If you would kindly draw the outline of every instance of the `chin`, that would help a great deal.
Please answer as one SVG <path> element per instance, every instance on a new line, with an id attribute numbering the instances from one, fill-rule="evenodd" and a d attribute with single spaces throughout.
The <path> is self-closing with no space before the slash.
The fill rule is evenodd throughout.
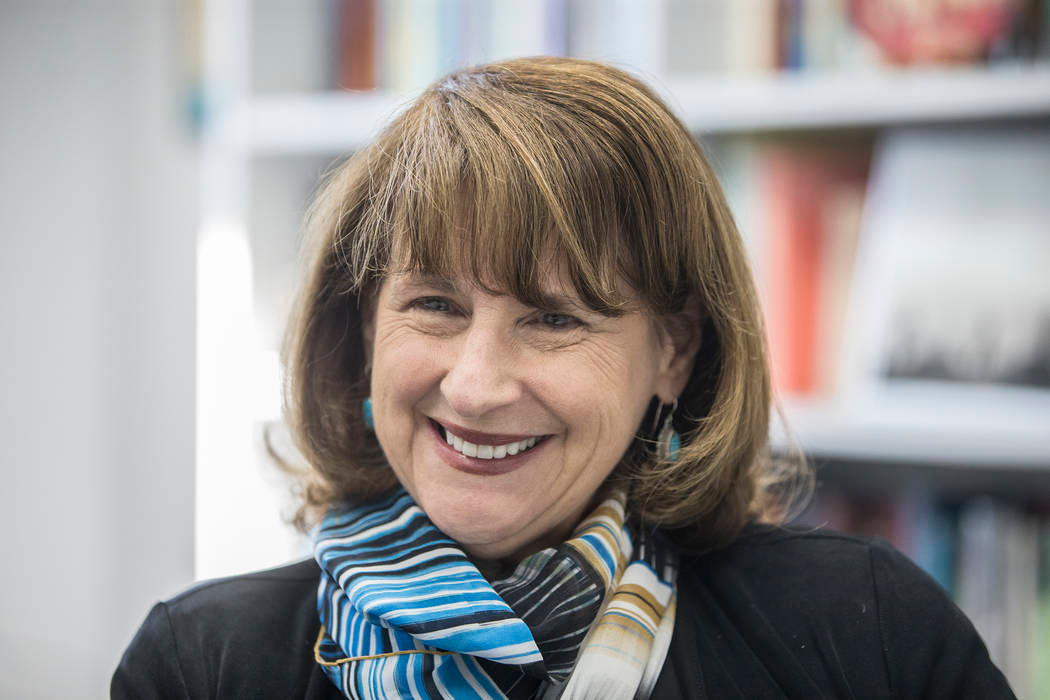
<path id="1" fill-rule="evenodd" d="M 543 533 L 531 533 L 537 522 L 537 514 L 531 512 L 521 498 L 503 498 L 489 494 L 463 493 L 451 488 L 445 488 L 436 493 L 422 495 L 417 501 L 431 520 L 440 530 L 460 544 L 469 554 L 487 559 L 495 559 L 507 556 L 523 547 L 532 538 Z"/>

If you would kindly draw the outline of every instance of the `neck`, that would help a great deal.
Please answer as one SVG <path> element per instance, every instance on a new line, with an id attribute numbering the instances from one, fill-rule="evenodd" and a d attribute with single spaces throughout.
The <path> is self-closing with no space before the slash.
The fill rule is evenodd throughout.
<path id="1" fill-rule="evenodd" d="M 577 518 L 568 525 L 561 526 L 522 546 L 507 552 L 505 547 L 469 546 L 461 544 L 463 550 L 485 578 L 491 582 L 510 576 L 519 564 L 534 553 L 550 548 L 555 548 L 568 539 L 576 525 L 581 518 Z"/>
<path id="2" fill-rule="evenodd" d="M 593 511 L 602 500 L 601 489 L 589 501 L 556 527 L 518 547 L 507 550 L 505 544 L 460 545 L 469 558 L 487 580 L 492 581 L 507 577 L 512 574 L 518 565 L 529 556 L 544 549 L 555 548 L 570 538 L 575 529 L 585 516 Z"/>

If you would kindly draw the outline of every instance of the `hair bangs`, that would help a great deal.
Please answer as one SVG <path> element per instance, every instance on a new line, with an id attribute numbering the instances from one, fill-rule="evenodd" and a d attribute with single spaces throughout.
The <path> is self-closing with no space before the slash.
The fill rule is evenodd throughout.
<path id="1" fill-rule="evenodd" d="M 389 274 L 410 271 L 450 280 L 465 277 L 491 293 L 511 295 L 524 303 L 543 309 L 560 306 L 551 275 L 565 268 L 574 291 L 584 305 L 603 314 L 619 315 L 627 309 L 630 297 L 624 293 L 619 238 L 623 226 L 610 193 L 614 187 L 608 169 L 597 162 L 602 156 L 594 146 L 558 154 L 567 137 L 549 122 L 533 115 L 537 106 L 501 105 L 437 91 L 425 97 L 417 112 L 401 125 L 396 152 L 391 155 L 363 234 L 386 242 L 386 248 L 374 244 L 366 248 L 381 256 L 368 265 L 379 279 Z"/>

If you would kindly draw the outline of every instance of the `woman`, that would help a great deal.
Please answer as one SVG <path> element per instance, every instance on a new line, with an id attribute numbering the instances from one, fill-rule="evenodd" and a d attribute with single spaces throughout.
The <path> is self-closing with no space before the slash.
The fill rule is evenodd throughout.
<path id="1" fill-rule="evenodd" d="M 800 533 L 773 526 L 809 478 L 803 469 L 774 468 L 764 456 L 771 395 L 760 316 L 742 247 L 719 186 L 697 143 L 648 88 L 619 70 L 585 61 L 541 57 L 463 70 L 437 83 L 332 177 L 313 210 L 309 270 L 286 346 L 289 422 L 310 468 L 300 522 L 313 528 L 315 559 L 281 569 L 204 584 L 154 608 L 116 670 L 115 697 L 518 698 L 1013 697 L 971 625 L 930 579 L 886 544 L 828 533 Z"/>

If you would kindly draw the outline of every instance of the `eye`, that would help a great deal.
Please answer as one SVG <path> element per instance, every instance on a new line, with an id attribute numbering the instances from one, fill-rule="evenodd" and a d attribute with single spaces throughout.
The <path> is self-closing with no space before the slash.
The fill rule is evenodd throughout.
<path id="1" fill-rule="evenodd" d="M 411 306 L 429 312 L 446 313 L 452 310 L 452 304 L 447 300 L 440 297 L 423 297 L 413 301 Z"/>
<path id="2" fill-rule="evenodd" d="M 539 323 L 546 328 L 557 330 L 566 330 L 574 328 L 582 324 L 580 320 L 573 316 L 568 314 L 556 312 L 541 312 L 539 316 Z"/>

